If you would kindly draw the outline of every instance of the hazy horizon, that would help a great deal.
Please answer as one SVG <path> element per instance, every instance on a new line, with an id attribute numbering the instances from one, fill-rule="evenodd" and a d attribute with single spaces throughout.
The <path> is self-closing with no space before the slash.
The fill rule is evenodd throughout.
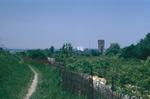
<path id="1" fill-rule="evenodd" d="M 0 3 L 0 42 L 6 46 L 4 47 L 11 48 L 30 48 L 28 49 L 37 48 L 48 48 L 52 45 L 56 47 L 56 48 L 60 48 L 63 44 L 67 42 L 72 43 L 73 47 L 82 46 L 85 48 L 97 48 L 97 39 L 104 39 L 106 43 L 106 47 L 108 47 L 110 43 L 116 42 L 120 44 L 122 47 L 130 45 L 130 44 L 138 42 L 142 38 L 144 38 L 147 33 L 150 32 L 150 0 L 127 0 L 123 1 L 117 0 L 69 0 L 27 0 L 23 1 L 19 0 L 1 0 Z"/>

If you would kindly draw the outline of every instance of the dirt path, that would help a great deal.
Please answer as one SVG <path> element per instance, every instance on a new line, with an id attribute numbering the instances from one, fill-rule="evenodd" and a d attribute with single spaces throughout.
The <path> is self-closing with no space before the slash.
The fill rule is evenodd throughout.
<path id="1" fill-rule="evenodd" d="M 30 68 L 34 74 L 34 80 L 33 78 L 32 83 L 29 89 L 28 88 L 28 93 L 26 95 L 24 99 L 30 99 L 30 98 L 35 91 L 38 83 L 38 73 L 29 65 Z"/>

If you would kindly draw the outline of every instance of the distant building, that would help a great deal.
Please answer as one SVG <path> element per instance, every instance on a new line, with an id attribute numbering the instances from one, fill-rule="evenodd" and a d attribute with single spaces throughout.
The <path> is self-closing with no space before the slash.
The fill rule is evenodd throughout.
<path id="1" fill-rule="evenodd" d="M 99 52 L 103 54 L 104 53 L 105 41 L 106 40 L 98 40 L 98 48 Z"/>
<path id="2" fill-rule="evenodd" d="M 84 51 L 85 50 L 84 47 L 80 46 L 78 46 L 77 49 L 79 51 Z"/>

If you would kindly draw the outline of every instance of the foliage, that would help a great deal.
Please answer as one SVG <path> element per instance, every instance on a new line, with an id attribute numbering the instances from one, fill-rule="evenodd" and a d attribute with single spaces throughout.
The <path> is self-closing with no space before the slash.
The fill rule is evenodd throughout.
<path id="1" fill-rule="evenodd" d="M 0 53 L 4 51 L 3 50 L 0 46 Z"/>
<path id="2" fill-rule="evenodd" d="M 0 99 L 22 99 L 24 96 L 27 90 L 28 86 L 29 83 L 32 77 L 32 73 L 31 71 L 26 64 L 21 64 L 19 58 L 17 56 L 9 54 L 10 53 L 5 52 L 0 54 Z"/>
<path id="3" fill-rule="evenodd" d="M 50 49 L 50 53 L 54 53 L 55 49 L 54 46 L 51 46 Z"/>
<path id="4" fill-rule="evenodd" d="M 87 49 L 83 52 L 84 54 L 82 55 L 87 56 L 100 56 L 101 54 L 98 50 L 94 49 Z"/>
<path id="5" fill-rule="evenodd" d="M 91 52 L 92 56 L 99 56 L 101 53 L 97 50 L 92 49 Z"/>
<path id="6" fill-rule="evenodd" d="M 150 55 L 145 62 L 144 66 L 145 65 L 146 66 L 150 66 Z"/>
<path id="7" fill-rule="evenodd" d="M 43 52 L 45 55 L 49 57 L 53 57 L 53 55 L 55 51 L 55 50 L 54 46 L 52 46 L 48 49 L 44 49 Z"/>
<path id="8" fill-rule="evenodd" d="M 135 45 L 133 45 L 133 44 L 129 46 L 124 48 L 122 51 L 122 52 L 121 56 L 127 58 L 133 58 L 146 59 L 149 55 L 150 57 L 150 33 L 148 33 L 145 38 L 140 40 L 140 42 L 139 42 Z"/>
<path id="9" fill-rule="evenodd" d="M 144 66 L 144 63 L 141 63 L 141 61 L 137 59 L 125 59 L 114 56 L 110 57 L 104 56 L 99 57 L 87 56 L 89 57 L 83 56 L 77 56 L 75 57 L 69 57 L 65 59 L 65 62 L 64 62 L 67 68 L 73 71 L 91 74 L 91 69 L 93 70 L 93 74 L 98 76 L 103 77 L 107 80 L 107 84 L 110 85 L 112 84 L 112 76 L 114 79 L 114 86 L 116 90 L 116 91 L 123 92 L 127 94 L 134 94 L 136 93 L 132 93 L 132 90 L 125 86 L 128 85 L 138 86 L 138 90 L 141 94 L 138 95 L 146 94 L 146 90 L 150 90 L 149 88 L 150 88 L 149 84 L 148 84 L 150 80 L 149 76 L 150 74 L 150 70 L 148 66 Z"/>
<path id="10" fill-rule="evenodd" d="M 56 51 L 55 52 L 53 56 L 55 57 L 57 61 L 61 62 L 65 62 L 65 59 L 68 57 L 72 57 L 73 54 L 75 54 L 75 52 L 73 52 L 73 48 L 71 44 L 69 43 L 67 43 L 63 45 L 62 48 Z"/>
<path id="11" fill-rule="evenodd" d="M 27 55 L 33 59 L 35 59 L 46 60 L 47 58 L 45 54 L 40 50 L 29 50 L 27 53 Z"/>
<path id="12" fill-rule="evenodd" d="M 32 99 L 84 99 L 86 98 L 79 97 L 75 95 L 74 95 L 69 92 L 64 91 L 61 87 L 61 79 L 60 75 L 58 71 L 53 69 L 48 65 L 47 65 L 40 63 L 31 61 L 27 63 L 31 64 L 39 73 L 40 75 L 40 79 L 39 83 L 40 82 L 38 86 L 36 91 L 31 98 Z"/>
<path id="13" fill-rule="evenodd" d="M 125 47 L 122 51 L 121 56 L 123 56 L 125 58 L 137 58 L 137 50 L 135 46 L 136 45 L 131 44 L 133 45 L 128 46 L 130 47 Z"/>
<path id="14" fill-rule="evenodd" d="M 63 45 L 61 49 L 61 53 L 66 57 L 67 57 L 71 56 L 73 52 L 73 48 L 71 44 L 69 43 L 67 43 Z"/>
<path id="15" fill-rule="evenodd" d="M 120 49 L 121 51 L 120 46 L 118 43 L 112 43 L 108 49 L 106 51 L 106 55 L 115 55 L 119 53 L 120 53 Z"/>
<path id="16" fill-rule="evenodd" d="M 78 51 L 74 51 L 71 44 L 69 43 L 64 44 L 61 49 L 54 52 L 53 54 L 56 59 L 56 61 L 63 62 L 67 69 L 68 69 L 75 72 L 85 73 L 97 75 L 101 77 L 104 77 L 107 81 L 107 85 L 112 85 L 112 77 L 114 80 L 114 87 L 116 91 L 125 93 L 126 94 L 142 96 L 145 98 L 148 93 L 150 93 L 150 76 L 149 78 L 150 72 L 150 67 L 149 69 L 150 63 L 150 58 L 147 56 L 150 56 L 150 33 L 148 33 L 145 38 L 136 44 L 133 44 L 129 46 L 122 49 L 121 49 L 119 44 L 118 43 L 114 43 L 110 45 L 110 47 L 106 50 L 106 54 L 105 55 L 101 55 L 96 51 L 98 50 L 92 50 L 88 49 L 82 52 Z M 136 93 L 132 92 L 136 89 Z M 45 56 L 47 52 L 45 50 Z M 142 59 L 147 59 L 146 61 Z"/>

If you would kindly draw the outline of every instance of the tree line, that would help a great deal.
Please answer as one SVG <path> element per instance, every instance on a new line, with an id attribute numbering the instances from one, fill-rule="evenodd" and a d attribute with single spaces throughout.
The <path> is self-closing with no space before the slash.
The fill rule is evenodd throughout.
<path id="1" fill-rule="evenodd" d="M 108 55 L 119 55 L 120 57 L 129 58 L 134 58 L 143 59 L 147 59 L 148 56 L 150 56 L 150 33 L 148 33 L 145 37 L 145 38 L 140 40 L 137 44 L 132 44 L 129 46 L 122 48 L 119 47 L 121 46 L 117 43 L 112 43 L 108 49 L 106 50 L 105 54 Z"/>

